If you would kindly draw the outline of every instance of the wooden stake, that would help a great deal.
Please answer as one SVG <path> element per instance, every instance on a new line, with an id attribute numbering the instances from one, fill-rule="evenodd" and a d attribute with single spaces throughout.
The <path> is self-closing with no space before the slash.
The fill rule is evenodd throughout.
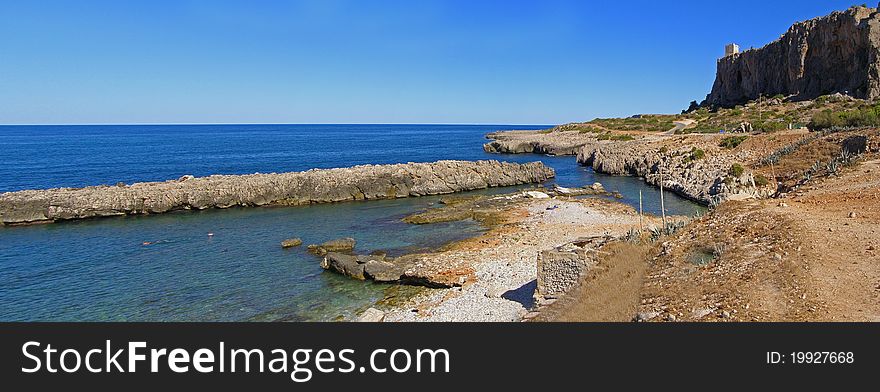
<path id="1" fill-rule="evenodd" d="M 643 224 L 643 206 L 642 191 L 640 188 L 639 193 L 639 212 L 640 232 L 644 231 Z"/>
<path id="2" fill-rule="evenodd" d="M 662 166 L 660 169 L 660 193 L 661 209 L 663 228 L 663 230 L 666 230 L 667 224 L 666 220 L 665 205 L 664 198 L 663 183 L 663 179 Z"/>

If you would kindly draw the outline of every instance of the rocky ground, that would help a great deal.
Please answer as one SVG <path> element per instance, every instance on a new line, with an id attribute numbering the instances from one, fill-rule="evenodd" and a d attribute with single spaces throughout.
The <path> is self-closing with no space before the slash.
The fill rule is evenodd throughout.
<path id="1" fill-rule="evenodd" d="M 880 321 L 880 258 L 876 249 L 880 244 L 880 150 L 877 130 L 854 130 L 820 136 L 781 156 L 775 165 L 759 165 L 755 170 L 779 178 L 782 192 L 771 198 L 727 201 L 674 234 L 645 245 L 619 245 L 581 285 L 558 303 L 543 310 L 537 320 L 576 321 L 623 321 L 629 318 L 645 321 Z M 867 153 L 831 172 L 827 163 L 818 171 L 804 162 L 829 162 L 839 158 L 843 146 L 865 137 Z M 609 287 L 616 287 L 612 296 Z"/>
<path id="2" fill-rule="evenodd" d="M 880 246 L 880 194 L 880 160 L 868 160 L 840 175 L 824 179 L 785 198 L 777 199 L 726 203 L 665 243 L 650 264 L 642 295 L 640 310 L 643 319 L 657 321 L 880 321 L 880 258 L 876 249 Z"/>
<path id="3" fill-rule="evenodd" d="M 470 279 L 460 287 L 432 290 L 416 297 L 387 313 L 385 321 L 519 321 L 534 305 L 533 297 L 536 285 L 536 257 L 539 252 L 579 238 L 603 235 L 621 236 L 639 224 L 638 214 L 630 207 L 604 199 L 591 198 L 587 199 L 530 199 L 508 212 L 509 219 L 477 238 L 460 242 L 430 256 L 440 264 L 474 271 Z"/>
<path id="4" fill-rule="evenodd" d="M 618 133 L 614 135 L 630 135 L 632 140 L 599 139 L 596 133 L 573 131 L 515 131 L 508 133 L 499 132 L 489 135 L 497 140 L 484 146 L 487 151 L 516 153 L 538 151 L 565 154 L 575 152 L 578 163 L 592 167 L 596 172 L 615 175 L 629 175 L 642 177 L 650 184 L 664 187 L 685 197 L 705 203 L 709 203 L 730 198 L 762 197 L 773 191 L 760 184 L 756 184 L 752 168 L 757 167 L 760 161 L 774 151 L 809 135 L 806 130 L 792 130 L 770 134 L 752 135 L 700 134 Z M 742 166 L 744 171 L 736 175 L 731 174 L 731 168 L 734 164 Z M 725 143 L 740 137 L 742 141 L 735 145 Z"/>

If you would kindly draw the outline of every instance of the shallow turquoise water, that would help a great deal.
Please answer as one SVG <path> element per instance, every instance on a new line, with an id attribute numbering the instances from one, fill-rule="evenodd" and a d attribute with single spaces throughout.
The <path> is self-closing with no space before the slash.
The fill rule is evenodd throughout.
<path id="1" fill-rule="evenodd" d="M 306 244 L 347 236 L 358 239 L 357 252 L 384 250 L 392 254 L 431 247 L 478 234 L 482 229 L 471 221 L 429 225 L 407 225 L 400 221 L 401 216 L 429 207 L 439 197 L 427 197 L 298 207 L 234 209 L 113 218 L 0 229 L 0 320 L 105 321 L 263 321 L 330 320 L 348 317 L 382 297 L 386 285 L 358 282 L 320 270 L 317 258 L 307 253 L 304 247 L 285 250 L 279 246 L 283 239 L 300 236 Z M 555 181 L 565 186 L 579 186 L 599 181 L 625 195 L 624 202 L 637 205 L 639 189 L 645 194 L 646 211 L 659 213 L 657 191 L 635 178 L 602 176 L 576 164 L 573 157 L 549 157 L 534 155 L 490 155 L 481 151 L 484 133 L 511 128 L 543 128 L 530 126 L 322 125 L 202 126 L 0 127 L 0 148 L 9 152 L 8 165 L 0 166 L 0 191 L 35 188 L 168 179 L 190 174 L 270 172 L 369 163 L 385 163 L 447 159 L 499 159 L 520 162 L 541 160 L 558 170 Z M 667 193 L 668 212 L 692 214 L 697 205 Z M 499 192 L 513 190 L 500 188 L 482 192 Z"/>

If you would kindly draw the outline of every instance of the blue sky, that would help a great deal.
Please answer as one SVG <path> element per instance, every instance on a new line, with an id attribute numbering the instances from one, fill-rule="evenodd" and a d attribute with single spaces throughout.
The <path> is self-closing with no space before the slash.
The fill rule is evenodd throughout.
<path id="1" fill-rule="evenodd" d="M 741 1 L 727 3 L 699 1 L 660 2 L 516 1 L 104 1 L 0 1 L 0 124 L 129 123 L 452 123 L 551 124 L 641 113 L 672 113 L 685 108 L 692 99 L 703 100 L 713 83 L 716 61 L 728 41 L 758 47 L 779 37 L 791 23 L 847 8 L 852 2 L 831 0 Z"/>

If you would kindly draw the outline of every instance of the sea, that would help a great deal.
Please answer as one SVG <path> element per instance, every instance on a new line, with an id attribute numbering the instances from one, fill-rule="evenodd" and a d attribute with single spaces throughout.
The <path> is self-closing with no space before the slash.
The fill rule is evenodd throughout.
<path id="1" fill-rule="evenodd" d="M 281 249 L 280 241 L 297 236 L 307 244 L 343 237 L 356 238 L 358 252 L 384 251 L 391 255 L 429 250 L 450 242 L 479 235 L 485 229 L 473 221 L 420 225 L 405 224 L 400 218 L 436 205 L 440 196 L 425 197 L 288 207 L 234 208 L 221 210 L 183 211 L 151 216 L 128 216 L 26 226 L 0 227 L 0 321 L 324 321 L 347 320 L 378 301 L 388 301 L 411 292 L 405 287 L 357 281 L 321 270 L 318 259 L 304 248 Z M 556 157 L 532 154 L 488 154 L 482 148 L 487 133 L 512 129 L 545 129 L 550 125 L 352 125 L 295 125 L 0 125 L 0 193 L 21 190 L 169 180 L 189 175 L 269 173 L 370 164 L 493 159 L 514 162 L 542 161 L 556 170 L 557 177 L 545 184 L 573 187 L 600 182 L 608 189 L 624 195 L 620 201 L 637 207 L 641 190 L 645 212 L 660 214 L 659 191 L 637 178 L 602 175 L 577 164 L 574 157 Z M 668 192 L 664 195 L 667 213 L 691 215 L 703 210 L 699 205 Z M 517 187 L 485 189 L 474 193 L 511 192 Z"/>

